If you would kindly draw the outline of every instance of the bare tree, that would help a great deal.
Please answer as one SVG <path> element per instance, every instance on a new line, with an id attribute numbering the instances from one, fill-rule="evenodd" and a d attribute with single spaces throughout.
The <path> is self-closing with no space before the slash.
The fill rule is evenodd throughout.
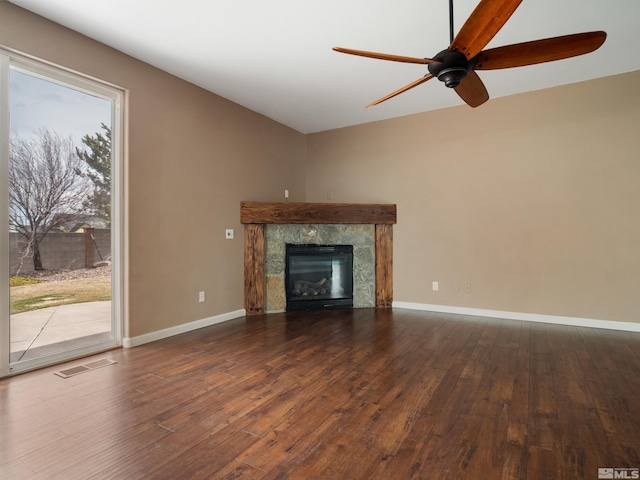
<path id="1" fill-rule="evenodd" d="M 35 139 L 28 140 L 19 138 L 12 139 L 10 145 L 9 184 L 9 214 L 10 228 L 22 235 L 25 240 L 25 254 L 32 251 L 34 269 L 39 270 L 43 269 L 40 251 L 40 243 L 47 234 L 81 212 L 83 205 L 91 191 L 91 184 L 84 177 L 84 163 L 77 154 L 72 138 L 64 138 L 47 130 L 41 130 Z"/>

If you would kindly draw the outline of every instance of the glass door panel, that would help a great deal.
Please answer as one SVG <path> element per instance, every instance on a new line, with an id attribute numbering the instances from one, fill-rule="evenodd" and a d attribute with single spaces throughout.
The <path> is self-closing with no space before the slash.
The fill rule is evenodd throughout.
<path id="1" fill-rule="evenodd" d="M 119 344 L 112 290 L 114 282 L 112 263 L 117 247 L 114 243 L 112 206 L 114 143 L 112 138 L 117 109 L 115 99 L 93 92 L 90 84 L 66 82 L 40 69 L 11 65 L 8 70 L 8 115 L 7 163 L 8 181 L 3 194 L 8 210 L 8 229 L 5 234 L 8 247 L 9 300 L 8 337 L 9 366 L 11 371 L 28 369 L 110 347 Z M 2 350 L 7 351 L 6 325 Z"/>

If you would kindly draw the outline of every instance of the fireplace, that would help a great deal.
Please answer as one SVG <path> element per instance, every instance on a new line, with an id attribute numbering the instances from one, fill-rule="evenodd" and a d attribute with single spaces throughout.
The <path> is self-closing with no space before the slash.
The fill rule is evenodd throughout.
<path id="1" fill-rule="evenodd" d="M 392 204 L 303 203 L 242 201 L 240 208 L 240 219 L 244 227 L 244 306 L 247 315 L 263 315 L 267 307 L 267 290 L 273 294 L 269 296 L 273 304 L 271 311 L 281 311 L 286 305 L 283 273 L 284 269 L 285 243 L 354 244 L 354 304 L 362 308 L 369 306 L 366 302 L 362 303 L 361 299 L 368 289 L 361 284 L 363 269 L 374 268 L 374 281 L 371 288 L 375 291 L 373 305 L 377 308 L 387 308 L 392 306 L 393 296 L 393 226 L 396 222 L 396 205 Z M 329 231 L 335 227 L 359 227 L 370 226 L 374 229 L 372 262 L 362 262 L 369 249 L 360 247 L 351 238 L 344 242 L 335 239 L 333 234 L 328 234 L 325 240 L 321 240 L 317 230 L 309 230 L 305 236 L 310 238 L 288 240 L 282 243 L 282 252 L 278 252 L 281 238 L 267 245 L 265 232 L 268 228 L 276 225 L 284 227 L 299 227 L 303 229 L 312 225 L 321 225 Z M 282 268 L 276 272 L 270 271 L 274 264 L 279 264 L 282 257 Z"/>
<path id="2" fill-rule="evenodd" d="M 286 311 L 297 310 L 332 308 L 353 308 L 353 245 L 347 245 L 290 244 L 286 244 L 285 277 Z"/>

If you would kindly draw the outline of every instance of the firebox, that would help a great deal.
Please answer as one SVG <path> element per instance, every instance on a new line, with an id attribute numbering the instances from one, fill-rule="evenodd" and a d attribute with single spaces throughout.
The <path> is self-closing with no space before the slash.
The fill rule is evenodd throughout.
<path id="1" fill-rule="evenodd" d="M 286 244 L 285 282 L 286 304 L 286 311 L 296 310 L 332 308 L 353 308 L 353 245 L 345 245 L 290 244 Z"/>

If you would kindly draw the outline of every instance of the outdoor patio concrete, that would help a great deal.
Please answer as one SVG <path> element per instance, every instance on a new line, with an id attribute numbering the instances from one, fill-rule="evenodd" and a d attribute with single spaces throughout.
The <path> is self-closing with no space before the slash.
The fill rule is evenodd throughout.
<path id="1" fill-rule="evenodd" d="M 107 301 L 82 303 L 52 307 L 11 315 L 10 320 L 10 353 L 15 353 L 69 341 L 98 334 L 109 333 L 111 329 L 111 302 Z"/>

